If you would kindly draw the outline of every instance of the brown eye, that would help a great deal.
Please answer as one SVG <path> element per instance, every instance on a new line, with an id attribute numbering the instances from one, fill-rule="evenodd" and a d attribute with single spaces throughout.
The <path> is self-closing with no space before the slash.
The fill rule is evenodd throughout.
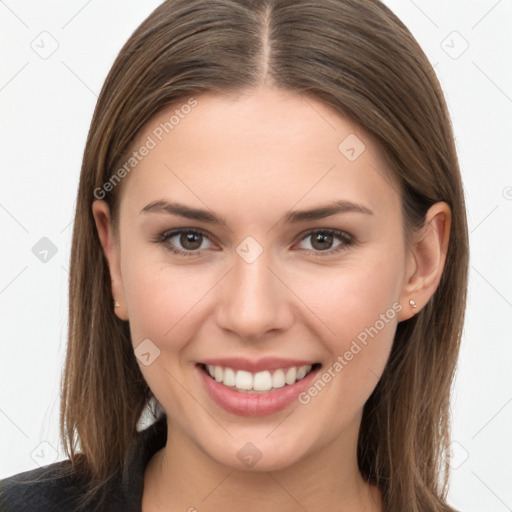
<path id="1" fill-rule="evenodd" d="M 199 231 L 190 229 L 180 229 L 162 233 L 155 241 L 161 244 L 173 254 L 187 256 L 195 256 L 200 254 L 203 249 L 209 249 L 213 246 L 208 237 L 208 236 Z"/>
<path id="2" fill-rule="evenodd" d="M 315 255 L 322 256 L 324 252 L 326 255 L 334 254 L 339 251 L 347 249 L 354 244 L 354 240 L 352 236 L 342 231 L 325 229 L 323 230 L 314 230 L 305 234 L 301 240 L 302 244 L 309 242 L 306 246 L 302 248 Z"/>
<path id="3" fill-rule="evenodd" d="M 315 249 L 320 250 L 327 250 L 331 248 L 334 239 L 331 234 L 319 232 L 311 235 L 311 244 Z"/>
<path id="4" fill-rule="evenodd" d="M 192 232 L 185 232 L 180 235 L 179 241 L 182 247 L 187 250 L 196 250 L 200 248 L 202 242 L 203 236 L 200 234 Z"/>

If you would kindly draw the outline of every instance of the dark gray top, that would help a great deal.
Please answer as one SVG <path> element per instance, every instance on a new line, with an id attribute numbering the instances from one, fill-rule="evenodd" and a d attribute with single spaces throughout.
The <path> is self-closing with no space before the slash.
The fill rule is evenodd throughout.
<path id="1" fill-rule="evenodd" d="M 70 468 L 70 460 L 62 461 L 29 471 L 17 474 L 0 481 L 0 512 L 76 512 L 80 511 L 117 512 L 141 512 L 142 495 L 145 469 L 152 456 L 166 444 L 167 430 L 165 414 L 149 427 L 138 433 L 126 454 L 126 474 L 123 476 L 121 465 L 113 478 L 105 485 L 103 502 L 98 506 L 99 500 L 89 503 L 84 507 L 79 504 L 88 488 L 87 482 L 74 475 L 62 476 L 62 471 Z"/>

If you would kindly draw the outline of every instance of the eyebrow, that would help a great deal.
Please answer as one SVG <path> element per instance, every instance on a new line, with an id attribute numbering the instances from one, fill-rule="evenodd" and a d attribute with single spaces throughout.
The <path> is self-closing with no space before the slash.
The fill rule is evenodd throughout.
<path id="1" fill-rule="evenodd" d="M 355 212 L 369 215 L 373 215 L 373 211 L 363 205 L 344 200 L 337 200 L 323 206 L 307 210 L 292 210 L 286 213 L 283 218 L 284 223 L 296 223 L 321 219 L 340 213 Z M 139 213 L 164 213 L 213 224 L 227 225 L 226 219 L 208 210 L 192 208 L 176 202 L 169 202 L 165 200 L 157 200 L 150 203 L 143 208 Z"/>

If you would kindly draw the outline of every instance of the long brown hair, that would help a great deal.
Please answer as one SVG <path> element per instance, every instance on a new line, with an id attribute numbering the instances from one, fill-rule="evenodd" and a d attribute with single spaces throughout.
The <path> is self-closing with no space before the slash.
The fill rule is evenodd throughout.
<path id="1" fill-rule="evenodd" d="M 358 464 L 363 477 L 381 489 L 386 510 L 412 512 L 453 510 L 445 503 L 449 464 L 443 456 L 449 441 L 449 399 L 463 325 L 467 285 L 468 241 L 464 197 L 450 120 L 444 97 L 429 61 L 407 28 L 384 4 L 374 0 L 171 0 L 158 7 L 136 30 L 119 53 L 101 91 L 93 117 L 83 157 L 72 243 L 69 296 L 69 340 L 62 382 L 61 436 L 74 470 L 86 473 L 91 483 L 91 495 L 116 471 L 135 435 L 137 422 L 153 396 L 139 369 L 131 343 L 128 323 L 119 320 L 113 312 L 109 270 L 99 242 L 91 209 L 95 191 L 112 178 L 142 128 L 159 110 L 204 91 L 234 92 L 266 84 L 320 100 L 363 128 L 381 147 L 401 188 L 404 222 L 408 233 L 421 226 L 430 205 L 445 200 L 452 212 L 451 236 L 444 272 L 436 292 L 420 313 L 398 325 L 391 355 L 383 375 L 365 406 L 358 443 Z M 116 220 L 121 187 L 116 187 L 105 196 Z"/>

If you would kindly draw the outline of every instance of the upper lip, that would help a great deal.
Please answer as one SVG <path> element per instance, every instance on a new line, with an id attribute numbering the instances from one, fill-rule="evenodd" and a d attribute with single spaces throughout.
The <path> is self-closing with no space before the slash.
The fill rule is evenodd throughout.
<path id="1" fill-rule="evenodd" d="M 281 369 L 292 367 L 297 367 L 309 365 L 314 365 L 318 361 L 313 361 L 293 359 L 273 357 L 267 357 L 256 360 L 252 360 L 241 357 L 236 357 L 234 358 L 212 358 L 199 361 L 199 364 L 227 367 L 237 370 L 243 370 L 254 373 L 266 370 L 272 370 Z"/>

